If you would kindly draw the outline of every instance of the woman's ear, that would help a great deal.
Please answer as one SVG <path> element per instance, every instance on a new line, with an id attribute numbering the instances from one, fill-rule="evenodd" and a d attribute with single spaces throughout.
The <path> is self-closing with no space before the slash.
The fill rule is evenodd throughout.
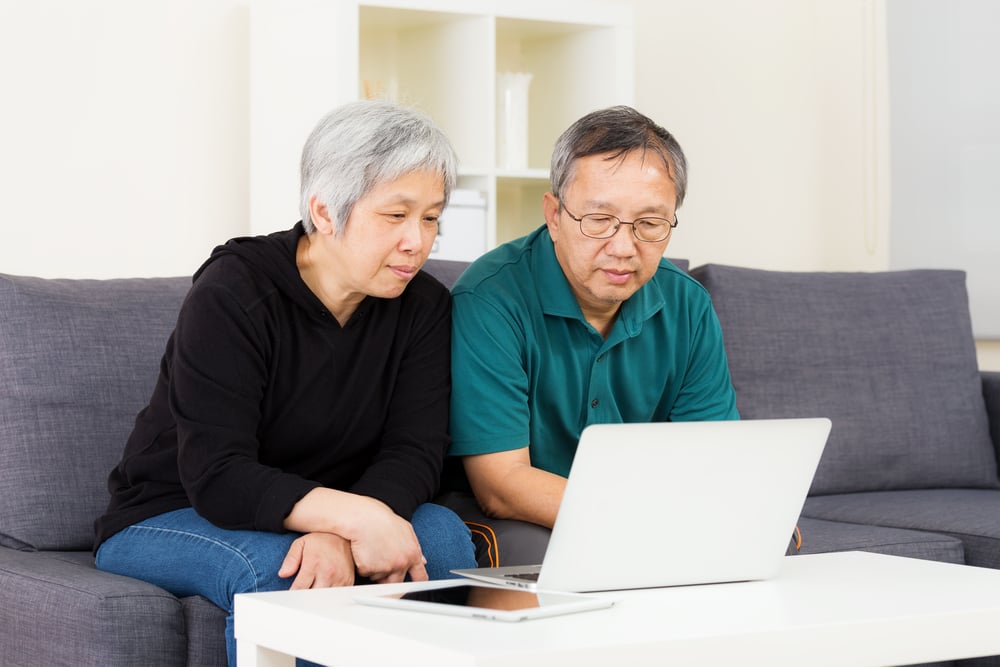
<path id="1" fill-rule="evenodd" d="M 309 200 L 309 212 L 313 225 L 317 232 L 326 235 L 332 234 L 334 230 L 335 226 L 329 214 L 328 207 L 318 199 L 317 195 L 312 195 Z"/>

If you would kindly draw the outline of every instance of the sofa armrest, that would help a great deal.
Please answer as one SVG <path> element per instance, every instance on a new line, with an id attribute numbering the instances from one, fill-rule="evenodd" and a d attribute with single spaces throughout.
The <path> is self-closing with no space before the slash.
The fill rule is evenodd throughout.
<path id="1" fill-rule="evenodd" d="M 96 570 L 85 558 L 76 562 L 60 553 L 29 552 L 0 548 L 0 651 L 5 664 L 152 665 L 184 665 L 187 655 L 187 641 L 184 614 L 181 601 L 152 584 Z"/>
<path id="2" fill-rule="evenodd" d="M 994 371 L 981 371 L 984 399 L 986 406 L 989 424 L 990 432 L 997 455 L 998 463 L 1000 463 L 1000 372 Z"/>

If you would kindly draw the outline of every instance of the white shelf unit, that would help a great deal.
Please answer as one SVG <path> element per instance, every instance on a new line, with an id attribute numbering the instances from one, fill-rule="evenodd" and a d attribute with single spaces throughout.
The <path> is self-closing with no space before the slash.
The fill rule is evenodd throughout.
<path id="1" fill-rule="evenodd" d="M 254 0 L 251 6 L 250 55 L 250 189 L 251 233 L 263 233 L 286 226 L 297 216 L 299 151 L 309 131 L 321 115 L 338 104 L 376 94 L 418 107 L 431 115 L 451 138 L 460 159 L 459 187 L 481 191 L 487 200 L 486 235 L 488 248 L 526 233 L 542 223 L 540 200 L 548 188 L 548 163 L 553 142 L 568 125 L 587 112 L 615 104 L 634 104 L 634 47 L 631 9 L 619 5 L 567 0 Z M 496 168 L 496 73 L 505 71 L 530 71 L 528 168 L 514 171 Z"/>

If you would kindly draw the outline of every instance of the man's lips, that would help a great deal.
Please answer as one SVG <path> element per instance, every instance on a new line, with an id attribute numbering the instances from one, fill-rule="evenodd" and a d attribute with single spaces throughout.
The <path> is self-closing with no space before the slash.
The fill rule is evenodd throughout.
<path id="1" fill-rule="evenodd" d="M 626 269 L 618 269 L 606 268 L 601 270 L 607 280 L 613 284 L 619 285 L 627 283 L 633 275 L 633 271 Z"/>

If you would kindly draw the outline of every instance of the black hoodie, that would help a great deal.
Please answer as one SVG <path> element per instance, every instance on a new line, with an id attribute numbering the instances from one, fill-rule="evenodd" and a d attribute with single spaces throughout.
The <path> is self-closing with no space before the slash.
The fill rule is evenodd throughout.
<path id="1" fill-rule="evenodd" d="M 160 513 L 188 507 L 222 528 L 284 532 L 283 521 L 297 501 L 313 488 L 323 486 L 378 498 L 406 519 L 437 490 L 447 437 L 450 384 L 450 297 L 446 288 L 424 271 L 417 274 L 399 298 L 365 298 L 343 328 L 299 277 L 295 250 L 304 230 L 300 223 L 290 230 L 261 237 L 239 238 L 217 248 L 196 274 L 161 362 L 158 380 L 148 406 L 139 413 L 122 459 L 108 478 L 112 498 L 107 512 L 96 521 L 97 546 L 123 528 Z"/>

